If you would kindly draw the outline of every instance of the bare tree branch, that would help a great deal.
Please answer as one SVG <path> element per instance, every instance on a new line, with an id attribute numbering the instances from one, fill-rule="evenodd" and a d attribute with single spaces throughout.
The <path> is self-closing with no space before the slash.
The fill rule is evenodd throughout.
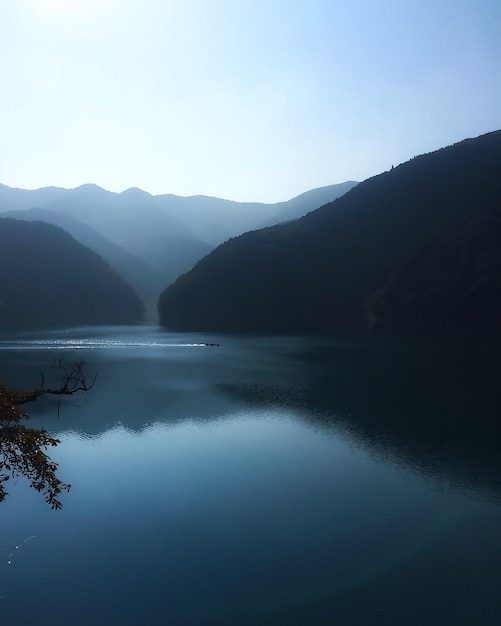
<path id="1" fill-rule="evenodd" d="M 14 391 L 10 393 L 11 400 L 16 405 L 20 405 L 34 401 L 39 397 L 46 394 L 57 395 L 72 395 L 78 392 L 86 392 L 92 389 L 97 379 L 97 374 L 95 374 L 91 382 L 87 382 L 86 375 L 84 371 L 85 361 L 70 362 L 66 362 L 61 358 L 48 365 L 50 369 L 54 370 L 60 374 L 60 386 L 55 388 L 48 388 L 44 386 L 44 374 L 42 369 L 41 374 L 41 387 L 25 392 Z"/>

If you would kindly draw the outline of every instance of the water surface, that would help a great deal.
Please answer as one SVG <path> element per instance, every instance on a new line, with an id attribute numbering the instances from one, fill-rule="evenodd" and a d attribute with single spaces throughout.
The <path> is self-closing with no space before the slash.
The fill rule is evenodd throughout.
<path id="1" fill-rule="evenodd" d="M 501 511 L 496 480 L 497 457 L 487 442 L 467 436 L 468 445 L 449 427 L 452 419 L 466 425 L 460 404 L 436 390 L 413 384 L 404 367 L 392 367 L 387 357 L 346 342 L 323 342 L 307 338 L 236 337 L 169 334 L 151 326 L 57 331 L 34 339 L 27 336 L 6 337 L 0 344 L 0 375 L 9 385 L 27 388 L 39 384 L 39 369 L 56 357 L 85 360 L 88 374 L 98 373 L 97 383 L 84 401 L 73 399 L 58 413 L 54 398 L 44 398 L 31 406 L 34 426 L 45 426 L 62 440 L 53 453 L 62 479 L 73 484 L 62 511 L 52 512 L 21 480 L 8 484 L 9 496 L 0 507 L 0 612 L 6 626 L 107 624 L 214 625 L 392 624 L 397 625 L 500 624 Z M 478 421 L 487 424 L 493 405 L 478 407 Z"/>

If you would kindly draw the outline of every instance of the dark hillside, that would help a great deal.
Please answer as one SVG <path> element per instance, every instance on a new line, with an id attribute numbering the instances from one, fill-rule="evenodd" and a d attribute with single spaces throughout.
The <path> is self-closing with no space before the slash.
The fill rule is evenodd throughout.
<path id="1" fill-rule="evenodd" d="M 3 216 L 20 220 L 43 221 L 58 226 L 70 234 L 78 241 L 95 252 L 121 276 L 126 282 L 132 286 L 143 302 L 151 320 L 156 319 L 156 303 L 158 295 L 168 279 L 168 272 L 161 278 L 150 265 L 121 246 L 112 242 L 82 221 L 70 215 L 48 209 L 38 208 L 5 212 Z"/>
<path id="2" fill-rule="evenodd" d="M 342 197 L 293 223 L 248 233 L 221 246 L 163 292 L 159 301 L 161 320 L 165 326 L 176 329 L 264 332 L 296 332 L 307 333 L 330 332 L 365 332 L 368 326 L 369 306 L 375 294 L 434 241 L 489 210 L 498 215 L 501 205 L 501 130 L 414 159 L 392 170 L 361 183 Z"/>
<path id="3" fill-rule="evenodd" d="M 475 335 L 486 333 L 489 339 L 501 338 L 501 211 L 491 209 L 462 224 L 459 228 L 451 229 L 424 249 L 374 297 L 373 309 L 374 323 L 379 330 L 388 332 L 409 333 L 420 335 L 438 334 L 442 336 L 475 329 Z"/>
<path id="4" fill-rule="evenodd" d="M 79 243 L 60 228 L 41 222 L 26 222 L 2 217 L 0 224 L 0 330 L 28 330 L 59 326 L 95 324 L 122 324 L 140 322 L 143 315 L 143 307 L 135 292 L 97 255 Z"/>

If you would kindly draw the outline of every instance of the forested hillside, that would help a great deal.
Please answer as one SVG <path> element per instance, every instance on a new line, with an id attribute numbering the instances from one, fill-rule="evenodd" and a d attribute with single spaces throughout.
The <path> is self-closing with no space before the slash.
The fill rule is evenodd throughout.
<path id="1" fill-rule="evenodd" d="M 501 130 L 421 156 L 360 184 L 337 200 L 292 223 L 247 233 L 219 247 L 164 291 L 158 303 L 162 324 L 172 329 L 258 332 L 345 333 L 364 333 L 369 327 L 392 332 L 397 330 L 396 320 L 407 306 L 405 332 L 417 331 L 416 316 L 409 298 L 396 296 L 396 289 L 410 285 L 410 266 L 425 267 L 433 250 L 444 247 L 444 242 L 474 229 L 475 220 L 497 222 L 501 208 Z M 419 319 L 428 314 L 427 329 L 444 322 L 455 309 L 462 321 L 456 329 L 470 328 L 472 316 L 461 313 L 468 305 L 464 297 L 469 288 L 466 281 L 489 282 L 489 295 L 478 301 L 478 306 L 494 307 L 484 318 L 491 321 L 499 315 L 499 272 L 494 271 L 499 255 L 500 239 L 489 238 L 490 228 L 476 229 L 477 235 L 464 238 L 464 246 L 454 246 L 455 262 L 440 266 L 444 272 L 442 286 L 449 283 L 455 270 L 471 254 L 479 267 L 484 254 L 489 269 L 475 277 L 458 276 L 457 298 L 438 313 L 424 312 L 424 299 Z M 423 269 L 421 291 L 425 293 L 432 274 Z"/>
<path id="2" fill-rule="evenodd" d="M 412 332 L 421 335 L 446 335 L 467 329 L 474 330 L 477 336 L 484 333 L 489 337 L 501 336 L 501 212 L 499 206 L 479 211 L 478 215 L 454 228 L 447 229 L 443 235 L 435 239 L 421 251 L 374 296 L 372 314 L 379 330 L 384 331 Z"/>
<path id="3" fill-rule="evenodd" d="M 0 332 L 6 330 L 33 330 L 50 327 L 95 324 L 122 324 L 140 322 L 143 316 L 143 307 L 134 290 L 117 275 L 98 255 L 79 243 L 62 229 L 43 222 L 31 222 L 2 218 L 0 222 L 0 304 Z"/>

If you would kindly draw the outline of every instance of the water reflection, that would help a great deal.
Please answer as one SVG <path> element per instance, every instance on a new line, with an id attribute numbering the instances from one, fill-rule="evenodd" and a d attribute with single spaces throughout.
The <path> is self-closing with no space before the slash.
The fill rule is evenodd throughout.
<path id="1" fill-rule="evenodd" d="M 63 440 L 53 453 L 63 478 L 74 485 L 57 516 L 25 490 L 15 488 L 2 509 L 0 545 L 0 592 L 2 620 L 7 624 L 31 625 L 36 614 L 38 624 L 83 626 L 91 623 L 130 626 L 140 623 L 232 626 L 270 623 L 289 626 L 338 623 L 348 626 L 364 624 L 493 624 L 499 624 L 500 507 L 495 503 L 463 496 L 455 486 L 490 487 L 496 466 L 495 443 L 481 433 L 496 433 L 497 388 L 491 370 L 465 375 L 466 368 L 451 368 L 452 358 L 442 360 L 414 351 L 396 352 L 388 347 L 308 339 L 183 336 L 183 342 L 151 328 L 110 333 L 110 339 L 131 345 L 79 351 L 99 380 L 81 407 L 65 406 L 59 419 L 51 401 L 34 404 L 33 426 L 45 426 Z M 50 349 L 0 351 L 0 375 L 24 388 L 31 386 Z M 219 348 L 192 349 L 183 344 L 219 342 Z M 470 427 L 472 407 L 482 430 Z M 157 343 L 183 343 L 166 349 Z M 57 590 L 57 601 L 47 602 Z"/>
<path id="2" fill-rule="evenodd" d="M 360 445 L 372 453 L 438 481 L 445 488 L 465 489 L 497 497 L 501 494 L 501 461 L 498 444 L 501 433 L 501 374 L 499 352 L 495 346 L 480 346 L 465 351 L 464 346 L 421 346 L 376 342 L 338 342 L 327 340 L 321 342 L 313 339 L 285 358 L 288 365 L 293 361 L 298 369 L 287 385 L 269 378 L 260 381 L 259 385 L 221 384 L 221 388 L 230 395 L 234 394 L 250 403 L 301 408 L 301 417 L 314 428 L 337 436 L 340 430 L 348 433 Z"/>
<path id="3" fill-rule="evenodd" d="M 192 420 L 199 423 L 224 420 L 249 405 L 261 409 L 289 409 L 308 425 L 328 436 L 346 432 L 360 445 L 375 454 L 440 480 L 442 484 L 485 491 L 497 495 L 501 494 L 501 466 L 497 446 L 500 434 L 501 380 L 498 353 L 481 346 L 474 350 L 456 346 L 438 349 L 422 346 L 397 346 L 386 343 L 365 343 L 314 338 L 234 337 L 172 334 L 148 326 L 87 329 L 54 332 L 41 339 L 19 336 L 2 341 L 0 353 L 0 376 L 16 387 L 36 386 L 37 371 L 49 361 L 48 352 L 64 346 L 71 358 L 70 346 L 77 346 L 77 357 L 85 359 L 90 370 L 98 372 L 98 383 L 81 407 L 67 406 L 58 420 L 50 398 L 40 400 L 32 413 L 37 423 L 60 435 L 71 431 L 87 438 L 97 436 L 117 426 L 139 433 L 155 424 L 175 425 Z M 207 343 L 221 344 L 210 348 Z"/>

